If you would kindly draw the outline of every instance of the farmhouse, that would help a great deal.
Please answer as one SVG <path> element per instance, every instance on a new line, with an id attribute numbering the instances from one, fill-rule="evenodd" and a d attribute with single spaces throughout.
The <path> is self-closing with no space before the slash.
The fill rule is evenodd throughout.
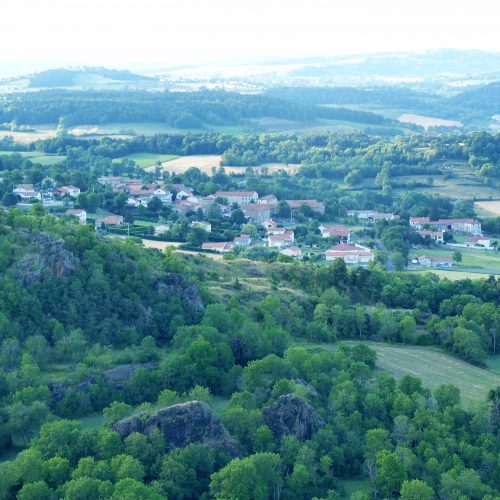
<path id="1" fill-rule="evenodd" d="M 422 230 L 426 225 L 435 230 L 449 231 L 470 234 L 479 236 L 482 232 L 480 222 L 474 219 L 469 218 L 461 219 L 440 219 L 432 222 L 428 217 L 410 217 L 409 222 L 410 226 L 418 230 Z"/>
<path id="2" fill-rule="evenodd" d="M 233 204 L 235 203 L 241 206 L 259 202 L 258 201 L 259 197 L 257 191 L 217 191 L 214 196 L 227 199 L 229 204 Z"/>
<path id="3" fill-rule="evenodd" d="M 247 247 L 250 246 L 251 242 L 251 238 L 248 234 L 243 234 L 234 238 L 234 242 L 235 246 Z"/>
<path id="4" fill-rule="evenodd" d="M 172 184 L 171 189 L 175 191 L 176 193 L 176 199 L 183 200 L 181 199 L 186 199 L 190 198 L 193 194 L 194 190 L 190 187 L 186 187 L 185 185 L 181 184 Z"/>
<path id="5" fill-rule="evenodd" d="M 121 177 L 117 176 L 109 176 L 107 177 L 99 177 L 97 180 L 98 183 L 102 185 L 109 186 L 112 188 L 114 188 L 121 184 L 123 184 L 123 180 Z"/>
<path id="6" fill-rule="evenodd" d="M 491 246 L 491 241 L 489 237 L 483 236 L 472 236 L 467 240 L 467 244 L 470 246 L 478 246 L 488 248 L 492 247 Z"/>
<path id="7" fill-rule="evenodd" d="M 340 224 L 334 224 L 332 225 L 322 225 L 319 227 L 321 234 L 323 238 L 335 237 L 339 238 L 341 242 L 350 243 L 350 231 L 347 227 Z"/>
<path id="8" fill-rule="evenodd" d="M 348 265 L 365 265 L 374 260 L 374 255 L 370 248 L 359 245 L 350 245 L 341 243 L 326 251 L 326 261 L 332 261 L 338 258 L 342 259 Z"/>
<path id="9" fill-rule="evenodd" d="M 70 185 L 68 186 L 63 186 L 55 190 L 55 194 L 59 195 L 60 196 L 68 196 L 72 198 L 76 198 L 80 195 L 81 189 L 75 186 Z"/>
<path id="10" fill-rule="evenodd" d="M 100 219 L 96 219 L 95 224 L 96 229 L 99 229 L 103 227 L 101 226 L 120 226 L 124 223 L 124 219 L 123 216 L 117 215 L 112 215 L 105 218 Z"/>
<path id="11" fill-rule="evenodd" d="M 325 212 L 325 205 L 321 202 L 316 201 L 318 200 L 312 199 L 307 199 L 303 200 L 285 200 L 290 208 L 292 215 L 298 211 L 302 206 L 306 206 L 310 208 L 315 212 L 322 214 L 326 213 Z"/>
<path id="12" fill-rule="evenodd" d="M 176 200 L 173 206 L 173 209 L 177 212 L 184 215 L 191 212 L 195 212 L 198 210 L 203 210 L 204 206 L 199 203 L 194 202 L 186 200 L 178 201 Z"/>
<path id="13" fill-rule="evenodd" d="M 427 236 L 436 243 L 443 244 L 444 242 L 444 231 L 421 230 L 420 230 L 416 232 L 424 238 Z"/>
<path id="14" fill-rule="evenodd" d="M 35 190 L 33 184 L 24 184 L 16 186 L 13 190 L 13 194 L 18 196 L 24 200 L 28 200 L 32 198 L 37 198 L 35 199 L 42 200 L 42 196 L 40 192 Z"/>
<path id="15" fill-rule="evenodd" d="M 272 194 L 271 194 L 260 197 L 257 201 L 258 204 L 272 204 L 276 205 L 278 202 L 278 200 L 276 196 Z"/>
<path id="16" fill-rule="evenodd" d="M 248 218 L 257 223 L 262 223 L 264 220 L 269 219 L 276 206 L 271 204 L 266 204 L 251 203 L 251 204 L 244 205 L 241 209 L 245 217 Z"/>
<path id="17" fill-rule="evenodd" d="M 267 228 L 267 232 L 268 236 L 271 235 L 281 235 L 285 234 L 286 230 L 284 227 L 279 227 L 271 226 Z"/>
<path id="18" fill-rule="evenodd" d="M 419 265 L 426 267 L 439 268 L 452 268 L 452 257 L 447 256 L 443 256 L 429 257 L 424 255 L 417 258 Z"/>
<path id="19" fill-rule="evenodd" d="M 295 258 L 300 258 L 302 255 L 301 249 L 299 247 L 295 246 L 290 246 L 290 247 L 282 249 L 279 253 L 283 255 Z"/>
<path id="20" fill-rule="evenodd" d="M 231 251 L 234 247 L 234 243 L 232 242 L 207 242 L 202 244 L 202 249 L 205 250 L 209 250 L 221 253 L 227 253 Z"/>
<path id="21" fill-rule="evenodd" d="M 376 222 L 382 220 L 390 220 L 399 219 L 399 215 L 395 215 L 394 213 L 389 213 L 379 212 L 371 210 L 347 210 L 347 216 L 352 217 L 356 217 L 361 220 L 370 220 Z"/>
<path id="22" fill-rule="evenodd" d="M 85 224 L 87 220 L 87 213 L 85 210 L 81 209 L 70 209 L 66 210 L 65 215 L 71 216 L 77 218 L 80 224 Z"/>
<path id="23" fill-rule="evenodd" d="M 282 248 L 287 247 L 292 245 L 294 241 L 294 235 L 293 231 L 285 231 L 283 234 L 271 235 L 268 238 L 268 247 L 273 248 Z"/>

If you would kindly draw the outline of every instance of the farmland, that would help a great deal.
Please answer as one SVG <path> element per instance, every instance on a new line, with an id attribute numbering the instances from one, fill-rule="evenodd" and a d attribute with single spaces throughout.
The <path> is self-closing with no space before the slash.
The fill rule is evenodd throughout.
<path id="1" fill-rule="evenodd" d="M 420 378 L 424 386 L 432 389 L 441 384 L 453 384 L 459 387 L 463 404 L 467 408 L 471 408 L 476 404 L 484 401 L 488 391 L 500 384 L 500 372 L 474 366 L 435 349 L 416 346 L 398 346 L 366 341 L 365 344 L 377 352 L 377 366 L 388 371 L 397 378 L 401 378 L 406 373 Z M 329 350 L 335 350 L 338 345 L 319 344 L 320 346 Z M 347 344 L 352 345 L 359 343 L 354 341 L 348 341 Z M 494 367 L 498 357 L 490 362 Z M 316 344 L 306 344 L 310 347 Z"/>
<path id="2" fill-rule="evenodd" d="M 16 154 L 19 154 L 23 157 L 30 160 L 34 163 L 38 163 L 42 165 L 49 165 L 58 163 L 64 160 L 67 157 L 60 155 L 54 155 L 42 152 L 36 151 L 31 152 L 16 152 Z M 9 155 L 14 153 L 11 151 L 4 151 L 0 150 L 0 155 Z"/>
<path id="3" fill-rule="evenodd" d="M 134 153 L 117 159 L 114 161 L 119 161 L 125 159 L 129 159 L 134 161 L 140 168 L 144 168 L 154 166 L 159 161 L 164 162 L 179 158 L 175 155 L 151 153 L 143 152 L 145 153 Z"/>
<path id="4" fill-rule="evenodd" d="M 500 200 L 494 201 L 481 201 L 475 202 L 475 208 L 478 215 L 491 217 L 492 216 L 500 216 Z"/>

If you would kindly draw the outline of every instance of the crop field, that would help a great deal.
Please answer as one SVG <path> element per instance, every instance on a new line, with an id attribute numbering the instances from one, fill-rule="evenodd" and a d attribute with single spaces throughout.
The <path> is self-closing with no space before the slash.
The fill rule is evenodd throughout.
<path id="1" fill-rule="evenodd" d="M 145 153 L 133 153 L 120 158 L 115 159 L 114 161 L 119 161 L 123 159 L 128 159 L 133 160 L 140 168 L 153 167 L 154 170 L 155 164 L 159 161 L 164 162 L 172 160 L 179 157 L 175 155 L 162 154 L 150 153 L 143 152 Z"/>
<path id="2" fill-rule="evenodd" d="M 399 121 L 403 123 L 413 123 L 423 127 L 427 129 L 427 128 L 435 126 L 444 126 L 457 127 L 461 127 L 464 125 L 458 121 L 442 119 L 420 115 L 406 113 L 399 116 Z"/>
<path id="3" fill-rule="evenodd" d="M 377 352 L 377 366 L 382 369 L 388 370 L 393 376 L 399 379 L 405 374 L 409 374 L 418 377 L 422 380 L 425 387 L 432 389 L 441 384 L 453 384 L 459 387 L 464 407 L 469 409 L 484 401 L 489 390 L 500 385 L 500 373 L 494 370 L 477 367 L 432 348 L 416 346 L 397 346 L 367 341 L 362 342 Z M 322 347 L 328 350 L 335 350 L 339 344 L 317 344 L 307 343 L 306 347 Z M 344 342 L 351 345 L 359 343 L 355 341 Z M 495 359 L 490 362 L 494 365 L 498 360 Z"/>
<path id="4" fill-rule="evenodd" d="M 488 278 L 491 275 L 487 273 L 474 272 L 458 271 L 450 270 L 428 269 L 423 270 L 411 271 L 409 272 L 415 272 L 418 274 L 424 274 L 430 272 L 437 275 L 441 278 L 445 278 L 451 280 L 449 281 L 454 281 L 468 279 L 475 280 Z"/>
<path id="5" fill-rule="evenodd" d="M 475 202 L 475 208 L 478 215 L 487 217 L 500 216 L 500 199 L 495 201 L 481 201 Z"/>

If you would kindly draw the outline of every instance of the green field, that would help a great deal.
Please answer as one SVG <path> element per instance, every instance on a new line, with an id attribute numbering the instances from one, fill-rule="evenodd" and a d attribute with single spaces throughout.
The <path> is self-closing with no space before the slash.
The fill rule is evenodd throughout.
<path id="1" fill-rule="evenodd" d="M 489 390 L 500 385 L 500 357 L 490 358 L 488 365 L 491 369 L 483 369 L 460 360 L 434 348 L 415 346 L 400 346 L 364 341 L 364 343 L 377 352 L 377 366 L 388 371 L 399 380 L 403 375 L 409 374 L 420 378 L 425 386 L 432 390 L 439 384 L 453 384 L 459 387 L 463 404 L 465 408 L 469 409 L 484 401 Z M 305 347 L 321 347 L 332 351 L 338 348 L 338 344 L 317 344 L 307 343 Z M 360 342 L 346 341 L 350 346 Z"/>
<path id="2" fill-rule="evenodd" d="M 452 256 L 454 252 L 459 251 L 462 255 L 462 262 L 458 263 L 453 263 L 452 269 L 455 273 L 459 272 L 463 272 L 470 275 L 472 273 L 480 273 L 487 276 L 492 274 L 495 275 L 500 275 L 500 253 L 489 250 L 462 248 L 449 248 L 445 246 L 439 249 L 423 249 L 411 250 L 410 259 L 423 255 L 432 257 L 441 256 Z M 450 271 L 440 270 L 442 276 Z M 425 270 L 431 270 L 427 268 Z"/>
<path id="3" fill-rule="evenodd" d="M 119 161 L 124 159 L 128 159 L 132 160 L 141 168 L 149 167 L 155 165 L 159 161 L 163 162 L 173 160 L 179 156 L 166 154 L 146 153 L 133 153 L 126 156 L 118 158 L 113 161 Z"/>
<path id="4" fill-rule="evenodd" d="M 486 279 L 492 274 L 477 272 L 471 272 L 451 270 L 427 269 L 423 270 L 417 270 L 415 271 L 411 270 L 407 272 L 414 272 L 418 274 L 432 273 L 437 275 L 441 278 L 445 278 L 451 280 L 449 281 L 454 281 L 468 279 L 475 280 L 482 279 Z"/>
<path id="5" fill-rule="evenodd" d="M 38 151 L 26 152 L 20 152 L 6 151 L 0 150 L 0 155 L 4 155 L 19 154 L 23 157 L 30 160 L 34 163 L 38 163 L 42 165 L 47 165 L 56 164 L 66 159 L 66 156 L 49 154 Z"/>

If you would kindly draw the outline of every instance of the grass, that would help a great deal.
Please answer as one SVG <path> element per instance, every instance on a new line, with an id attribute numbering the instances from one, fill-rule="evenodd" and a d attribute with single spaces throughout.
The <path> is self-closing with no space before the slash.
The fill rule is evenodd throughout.
<path id="1" fill-rule="evenodd" d="M 365 493 L 368 497 L 372 497 L 372 489 L 368 481 L 363 479 L 346 479 L 344 480 L 340 480 L 340 484 L 343 490 L 343 494 L 341 498 L 349 499 L 354 492 L 360 492 Z"/>
<path id="2" fill-rule="evenodd" d="M 125 159 L 129 159 L 134 161 L 140 168 L 144 168 L 149 167 L 155 165 L 157 161 L 166 162 L 177 158 L 179 157 L 175 155 L 163 154 L 150 153 L 145 152 L 141 153 L 133 153 L 120 158 L 113 160 L 118 161 Z"/>
<path id="3" fill-rule="evenodd" d="M 10 155 L 15 153 L 20 155 L 25 158 L 30 160 L 34 163 L 38 163 L 42 165 L 50 165 L 59 163 L 66 159 L 66 156 L 60 155 L 55 155 L 47 153 L 37 151 L 33 151 L 25 152 L 27 151 L 20 152 L 8 151 L 0 150 L 0 155 Z"/>
<path id="4" fill-rule="evenodd" d="M 475 272 L 471 272 L 451 270 L 447 270 L 431 269 L 412 271 L 407 272 L 415 272 L 419 274 L 432 273 L 437 275 L 441 278 L 446 278 L 452 281 L 462 280 L 467 279 L 475 280 L 482 279 L 486 279 L 491 275 L 487 273 Z"/>
<path id="5" fill-rule="evenodd" d="M 500 357 L 490 358 L 489 365 L 492 369 L 481 368 L 458 359 L 435 348 L 416 346 L 391 345 L 367 341 L 362 342 L 377 352 L 377 366 L 382 369 L 388 370 L 395 378 L 399 379 L 406 373 L 420 378 L 425 386 L 431 390 L 441 384 L 452 384 L 459 387 L 463 405 L 467 409 L 471 409 L 477 404 L 485 401 L 488 391 L 500 384 Z M 306 347 L 320 347 L 333 351 L 337 348 L 339 344 L 319 344 L 307 343 Z M 355 341 L 346 341 L 345 343 L 352 345 L 359 343 Z"/>

